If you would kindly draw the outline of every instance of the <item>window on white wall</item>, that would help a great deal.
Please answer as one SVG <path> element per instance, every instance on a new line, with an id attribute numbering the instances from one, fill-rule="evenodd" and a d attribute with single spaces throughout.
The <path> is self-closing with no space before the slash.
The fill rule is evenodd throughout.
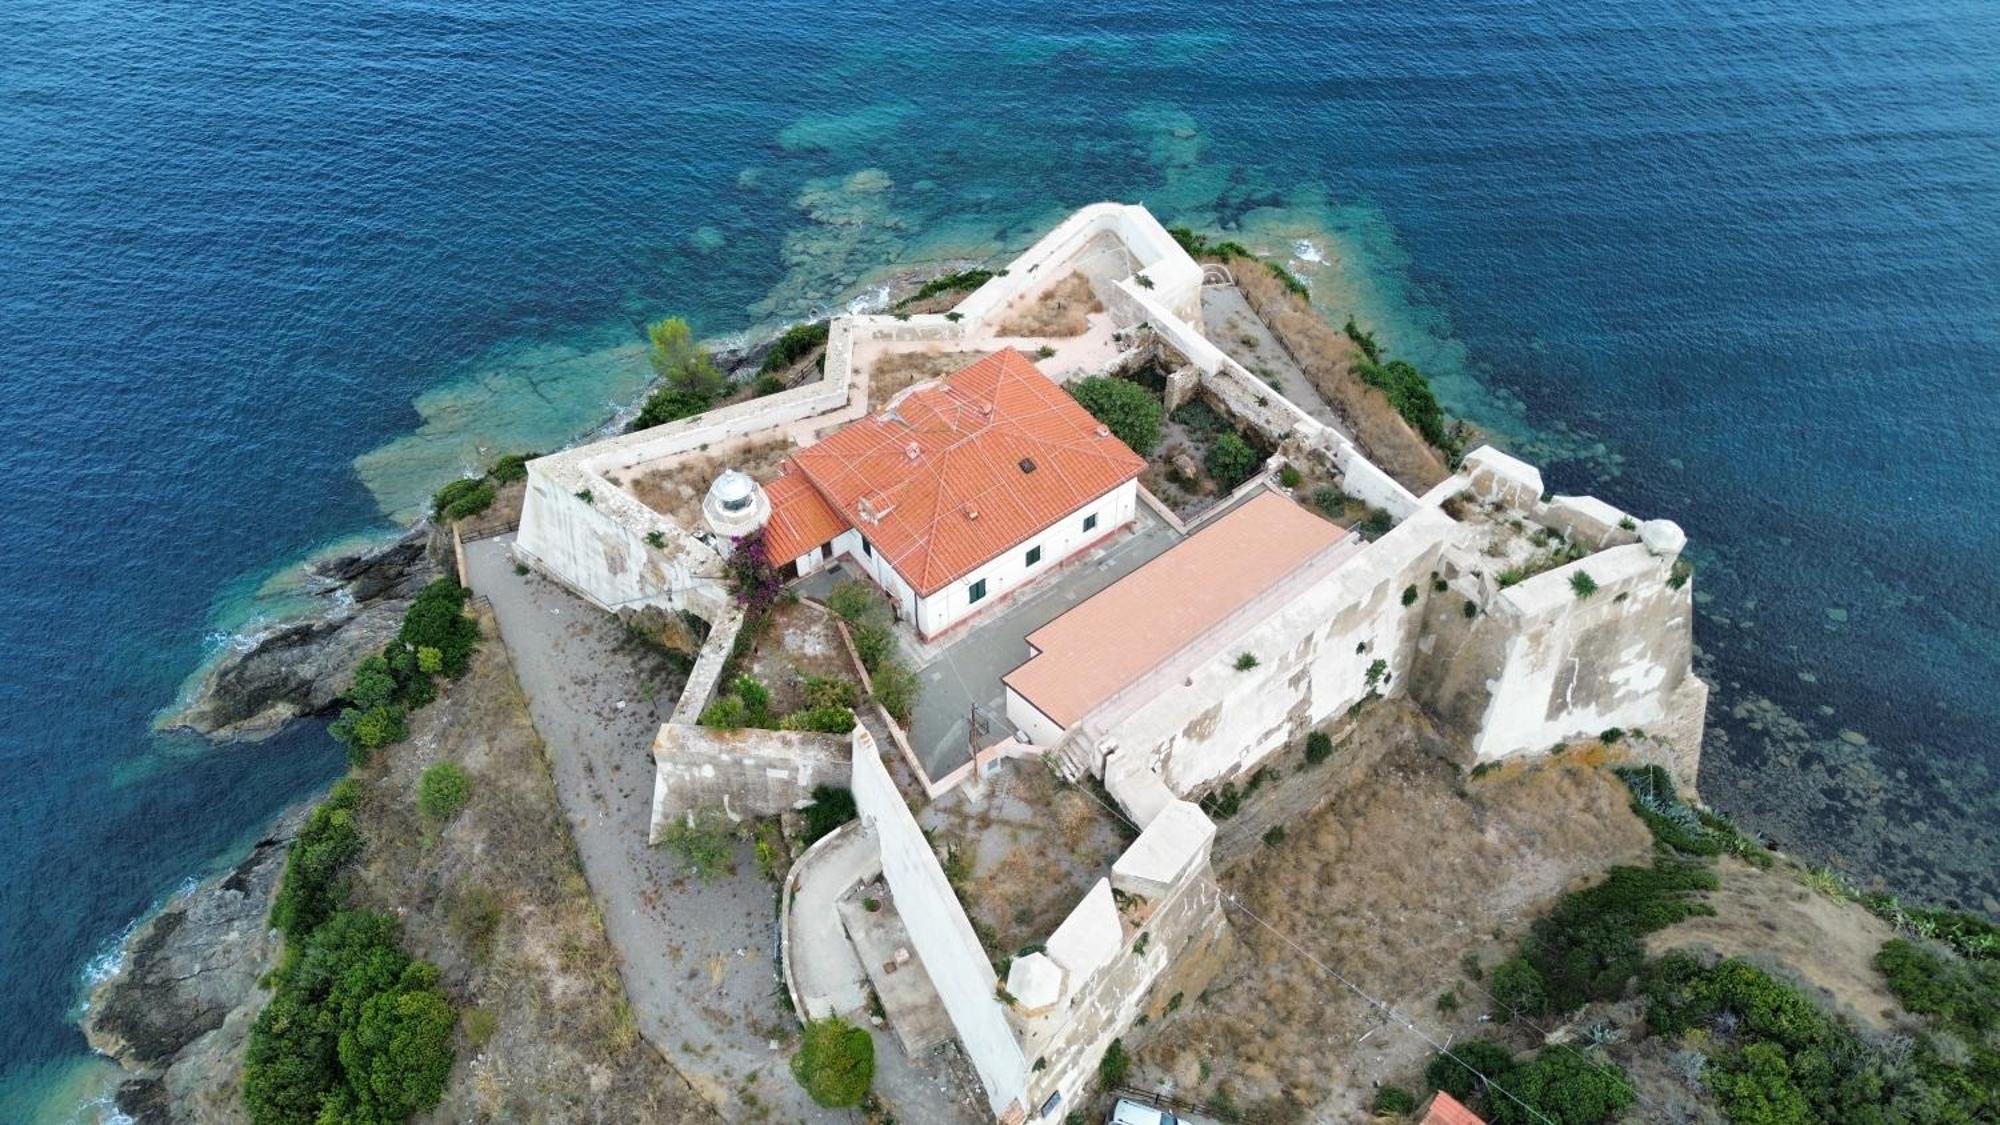
<path id="1" fill-rule="evenodd" d="M 861 542 L 862 549 L 864 556 L 873 557 L 872 545 L 866 537 L 862 537 Z"/>
<path id="2" fill-rule="evenodd" d="M 1039 562 L 1042 556 L 1042 549 L 1038 544 L 1028 550 L 1025 555 L 1025 565 L 1032 566 Z"/>
<path id="3" fill-rule="evenodd" d="M 1097 514 L 1093 513 L 1086 516 L 1083 521 L 1082 528 L 1084 532 L 1088 532 L 1092 530 L 1097 526 L 1098 520 Z"/>
<path id="4" fill-rule="evenodd" d="M 975 603 L 983 599 L 987 592 L 987 583 L 985 579 L 981 579 L 972 583 L 968 588 L 968 597 L 969 603 Z"/>

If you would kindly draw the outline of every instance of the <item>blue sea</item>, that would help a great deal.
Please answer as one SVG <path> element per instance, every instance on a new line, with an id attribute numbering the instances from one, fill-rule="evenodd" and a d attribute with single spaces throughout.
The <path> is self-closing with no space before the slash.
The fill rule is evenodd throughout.
<path id="1" fill-rule="evenodd" d="M 86 1119 L 106 1080 L 71 1020 L 120 933 L 175 888 L 229 860 L 282 808 L 316 793 L 343 767 L 320 728 L 241 747 L 154 735 L 151 722 L 219 646 L 300 602 L 296 565 L 317 552 L 383 534 L 443 480 L 509 450 L 555 447 L 599 425 L 644 384 L 634 343 L 647 319 L 680 313 L 716 339 L 756 333 L 860 299 L 899 267 L 1004 254 L 1087 201 L 1137 199 L 1167 220 L 1223 232 L 1291 262 L 1332 316 L 1354 316 L 1432 374 L 1447 404 L 1544 466 L 1551 485 L 1682 521 L 1699 561 L 1701 665 L 1716 685 L 1702 788 L 1722 810 L 1864 883 L 2000 914 L 2000 532 L 2000 7 L 1989 0 L 1603 4 L 1078 5 L 1028 1 L 881 10 L 761 1 L 640 6 L 570 0 L 15 1 L 0 7 L 0 759 L 0 1121 Z"/>

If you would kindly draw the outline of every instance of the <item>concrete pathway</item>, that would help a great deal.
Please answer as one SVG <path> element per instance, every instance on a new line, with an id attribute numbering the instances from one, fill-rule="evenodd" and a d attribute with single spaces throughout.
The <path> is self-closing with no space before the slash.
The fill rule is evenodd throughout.
<path id="1" fill-rule="evenodd" d="M 855 885 L 875 877 L 881 870 L 880 855 L 873 835 L 855 822 L 838 830 L 838 835 L 807 855 L 797 871 L 798 885 L 790 905 L 787 950 L 803 1009 L 814 1019 L 829 1015 L 860 1016 L 857 1022 L 865 1022 L 867 975 L 844 930 L 836 905 Z"/>
<path id="2" fill-rule="evenodd" d="M 516 574 L 509 535 L 466 544 L 468 583 L 491 602 L 538 731 L 549 748 L 556 788 L 575 841 L 581 866 L 623 965 L 622 976 L 638 1029 L 729 1120 L 847 1122 L 851 1115 L 814 1105 L 788 1073 L 788 1043 L 798 1030 L 776 971 L 778 935 L 776 886 L 761 877 L 750 842 L 739 840 L 733 873 L 707 882 L 689 877 L 670 852 L 646 846 L 652 788 L 651 741 L 680 692 L 679 678 L 648 670 L 651 663 L 628 647 L 619 623 L 542 576 Z M 877 1092 L 904 1121 L 972 1122 L 962 1074 L 929 1058 L 920 1069 L 886 1032 L 876 1032 Z"/>

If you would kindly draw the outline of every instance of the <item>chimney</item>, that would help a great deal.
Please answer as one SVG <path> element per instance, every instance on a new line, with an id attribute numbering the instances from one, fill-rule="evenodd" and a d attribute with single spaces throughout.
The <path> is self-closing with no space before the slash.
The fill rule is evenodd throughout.
<path id="1" fill-rule="evenodd" d="M 906 455 L 909 460 L 914 462 L 920 458 L 921 453 L 921 449 L 918 443 L 911 441 L 906 446 Z"/>

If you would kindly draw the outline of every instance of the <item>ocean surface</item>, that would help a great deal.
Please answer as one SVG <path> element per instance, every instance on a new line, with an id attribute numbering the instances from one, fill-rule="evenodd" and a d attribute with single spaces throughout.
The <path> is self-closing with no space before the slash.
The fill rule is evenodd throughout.
<path id="1" fill-rule="evenodd" d="M 220 644 L 300 601 L 295 565 L 319 550 L 384 532 L 444 479 L 514 449 L 555 447 L 599 425 L 644 384 L 636 343 L 645 320 L 681 313 L 714 338 L 753 333 L 860 299 L 895 268 L 1015 250 L 1076 205 L 1119 197 L 1287 258 L 1336 318 L 1351 314 L 1433 375 L 1447 404 L 1544 466 L 1551 485 L 1682 522 L 1699 563 L 1701 666 L 1716 684 L 1702 788 L 1721 809 L 1865 883 L 2000 914 L 2000 532 L 2000 7 L 1989 0 L 1608 4 L 1077 5 L 1023 2 L 867 11 L 782 1 L 635 6 L 574 0 L 216 0 L 206 3 L 18 0 L 0 7 L 0 747 L 0 1121 L 87 1119 L 107 1077 L 70 1021 L 121 932 L 187 879 L 209 872 L 342 769 L 339 754 L 316 726 L 246 747 L 154 735 L 151 722 Z"/>

